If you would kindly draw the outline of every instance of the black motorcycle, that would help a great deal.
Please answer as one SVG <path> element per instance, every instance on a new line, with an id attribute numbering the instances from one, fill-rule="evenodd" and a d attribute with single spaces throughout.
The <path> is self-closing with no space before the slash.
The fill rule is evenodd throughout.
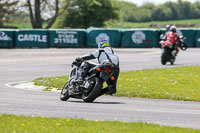
<path id="1" fill-rule="evenodd" d="M 176 52 L 175 47 L 179 47 L 182 50 L 186 50 L 187 48 L 187 44 L 186 46 L 185 40 L 186 38 L 182 36 L 179 36 L 180 40 L 180 41 L 175 44 L 172 44 L 168 42 L 164 41 L 164 37 L 165 39 L 164 35 L 162 35 L 160 36 L 161 40 L 160 43 L 163 50 L 161 57 L 161 61 L 162 65 L 164 65 L 168 62 L 170 62 L 172 66 L 174 64 L 176 57 Z"/>
<path id="2" fill-rule="evenodd" d="M 72 64 L 72 69 L 71 69 L 68 82 L 65 84 L 61 91 L 60 98 L 63 101 L 67 101 L 70 97 L 72 98 L 83 99 L 84 102 L 93 102 L 96 98 L 100 96 L 103 86 L 104 81 L 108 81 L 109 79 L 114 80 L 113 73 L 113 69 L 114 67 L 112 63 L 108 62 L 107 62 L 102 65 L 97 66 L 93 68 L 88 71 L 87 76 L 81 83 L 76 81 L 81 77 L 81 72 L 84 70 L 81 68 L 86 67 L 85 65 L 89 62 L 83 61 L 79 61 L 81 62 L 75 61 Z"/>

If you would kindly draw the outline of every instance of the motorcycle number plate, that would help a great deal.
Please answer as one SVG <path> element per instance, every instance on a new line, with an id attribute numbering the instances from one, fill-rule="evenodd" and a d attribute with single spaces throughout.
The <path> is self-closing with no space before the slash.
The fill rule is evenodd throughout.
<path id="1" fill-rule="evenodd" d="M 90 84 L 88 83 L 90 82 L 86 82 L 84 86 L 84 88 L 88 88 Z"/>

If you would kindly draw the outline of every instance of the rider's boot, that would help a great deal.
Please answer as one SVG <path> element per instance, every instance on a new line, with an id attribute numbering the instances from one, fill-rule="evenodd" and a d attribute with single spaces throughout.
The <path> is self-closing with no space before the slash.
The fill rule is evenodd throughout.
<path id="1" fill-rule="evenodd" d="M 77 79 L 73 82 L 75 82 L 79 84 L 83 84 L 83 82 L 85 78 L 87 75 L 87 70 L 83 69 L 82 68 L 81 76 Z"/>
<path id="2" fill-rule="evenodd" d="M 109 85 L 109 86 L 101 90 L 101 93 L 98 95 L 100 96 L 105 94 L 112 95 L 116 93 L 116 90 L 112 88 L 114 87 L 111 85 Z"/>

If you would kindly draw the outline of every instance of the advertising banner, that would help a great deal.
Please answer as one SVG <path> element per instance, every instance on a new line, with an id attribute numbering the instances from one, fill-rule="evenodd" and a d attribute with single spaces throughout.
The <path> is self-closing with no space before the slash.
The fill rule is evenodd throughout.
<path id="1" fill-rule="evenodd" d="M 122 39 L 121 43 L 122 47 L 136 47 L 143 48 L 147 47 L 148 48 L 157 47 L 159 46 L 158 41 L 159 41 L 158 39 L 159 35 L 157 30 L 143 29 L 133 29 L 129 30 L 123 30 L 122 33 Z"/>
<path id="2" fill-rule="evenodd" d="M 200 47 L 200 30 L 197 30 L 196 32 L 195 41 L 196 47 Z"/>
<path id="3" fill-rule="evenodd" d="M 87 46 L 90 47 L 98 47 L 98 45 L 101 41 L 106 40 L 108 41 L 111 47 L 120 47 L 121 38 L 121 34 L 120 30 L 104 29 L 90 29 L 89 31 L 88 29 L 87 36 Z"/>
<path id="4" fill-rule="evenodd" d="M 49 43 L 48 30 L 19 30 L 17 31 L 16 32 L 16 37 L 15 35 L 16 43 L 16 47 L 21 48 L 47 48 L 49 47 Z"/>
<path id="5" fill-rule="evenodd" d="M 75 48 L 83 47 L 85 45 L 86 31 L 87 30 L 79 29 L 71 29 L 67 30 L 52 30 L 48 31 L 50 32 L 50 47 L 77 47 Z"/>
<path id="6" fill-rule="evenodd" d="M 14 37 L 15 31 L 13 30 L 0 29 L 0 48 L 13 48 L 14 46 Z"/>

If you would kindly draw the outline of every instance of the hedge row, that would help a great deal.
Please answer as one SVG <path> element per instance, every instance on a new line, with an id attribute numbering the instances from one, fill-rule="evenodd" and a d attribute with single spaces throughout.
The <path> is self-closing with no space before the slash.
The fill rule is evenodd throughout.
<path id="1" fill-rule="evenodd" d="M 122 30 L 112 29 L 92 29 L 58 29 L 52 30 L 54 29 L 48 30 L 10 30 L 0 29 L 0 48 L 46 48 L 53 47 L 62 48 L 71 47 L 75 48 L 90 47 L 97 47 L 97 44 L 103 40 L 108 40 L 112 47 L 120 47 L 124 48 L 129 47 L 135 48 L 133 47 L 146 48 L 159 47 L 159 36 L 165 32 L 164 30 L 144 29 L 126 29 Z M 200 47 L 200 29 L 179 29 L 178 33 L 181 34 L 187 38 L 186 41 L 189 47 Z"/>

